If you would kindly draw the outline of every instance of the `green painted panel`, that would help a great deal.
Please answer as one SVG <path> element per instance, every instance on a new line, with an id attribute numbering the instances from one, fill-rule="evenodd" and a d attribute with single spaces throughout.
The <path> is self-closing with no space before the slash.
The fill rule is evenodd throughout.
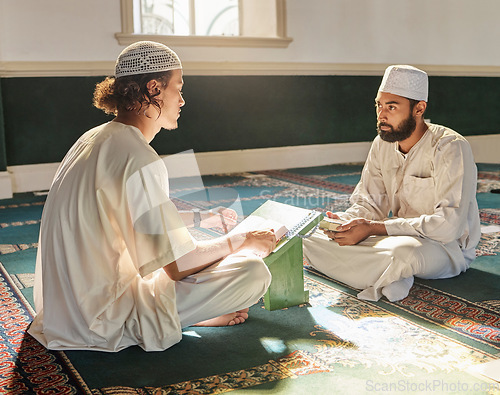
<path id="1" fill-rule="evenodd" d="M 7 161 L 6 155 L 5 138 L 4 118 L 3 111 L 2 89 L 1 78 L 0 81 L 0 172 L 5 171 L 6 171 Z"/>
<path id="2" fill-rule="evenodd" d="M 494 134 L 500 133 L 500 112 L 498 108 L 500 101 L 500 78 L 496 77 L 431 77 L 429 83 L 429 97 L 428 116 L 433 122 L 447 126 L 466 136 L 471 135 Z"/>
<path id="3" fill-rule="evenodd" d="M 198 152 L 347 142 L 370 141 L 376 135 L 373 102 L 380 80 L 380 76 L 185 76 L 184 94 L 186 101 L 177 131 L 161 131 L 151 144 L 161 155 L 192 149 Z M 92 107 L 92 96 L 95 84 L 103 77 L 33 77 L 29 78 L 1 78 L 5 135 L 2 139 L 0 128 L 0 171 L 6 165 L 59 162 L 76 139 L 87 130 L 110 119 L 102 112 Z M 500 133 L 500 113 L 489 104 L 500 102 L 500 78 L 488 77 L 430 77 L 430 102 L 426 116 L 434 122 L 448 126 L 465 135 L 489 134 Z"/>
<path id="4" fill-rule="evenodd" d="M 208 151 L 241 149 L 371 140 L 375 133 L 373 108 L 372 104 L 379 78 L 365 77 L 268 76 L 232 76 L 230 77 L 186 77 L 183 89 L 186 103 L 179 121 L 179 130 L 173 133 L 162 133 L 155 138 L 153 145 L 161 151 L 166 150 L 173 152 L 172 148 L 193 149 L 197 151 Z"/>
<path id="5" fill-rule="evenodd" d="M 109 119 L 104 113 L 92 106 L 92 97 L 95 84 L 103 78 L 67 77 L 33 77 L 31 78 L 8 78 L 2 80 L 3 89 L 5 128 L 5 141 L 8 165 L 14 165 L 59 162 L 77 138 L 88 129 Z"/>

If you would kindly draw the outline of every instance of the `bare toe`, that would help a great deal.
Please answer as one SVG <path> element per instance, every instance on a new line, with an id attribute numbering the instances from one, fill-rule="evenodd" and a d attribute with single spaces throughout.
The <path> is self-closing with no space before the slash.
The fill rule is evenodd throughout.
<path id="1" fill-rule="evenodd" d="M 236 312 L 223 315 L 215 318 L 200 322 L 194 326 L 216 327 L 221 326 L 232 326 L 244 323 L 248 317 L 248 313 L 249 309 L 248 308 L 241 310 Z"/>

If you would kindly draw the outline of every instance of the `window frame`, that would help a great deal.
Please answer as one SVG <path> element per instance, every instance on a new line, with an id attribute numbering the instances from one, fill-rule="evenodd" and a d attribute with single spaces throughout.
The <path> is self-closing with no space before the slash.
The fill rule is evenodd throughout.
<path id="1" fill-rule="evenodd" d="M 136 19 L 139 14 L 139 4 L 133 0 L 120 0 L 121 16 L 121 32 L 115 34 L 115 37 L 120 45 L 128 45 L 141 40 L 147 40 L 156 41 L 171 46 L 206 46 L 229 47 L 256 47 L 279 48 L 286 48 L 294 40 L 286 35 L 286 0 L 276 0 L 277 28 L 277 37 L 271 37 L 226 36 L 186 36 L 145 34 L 135 33 L 136 25 L 140 22 Z"/>

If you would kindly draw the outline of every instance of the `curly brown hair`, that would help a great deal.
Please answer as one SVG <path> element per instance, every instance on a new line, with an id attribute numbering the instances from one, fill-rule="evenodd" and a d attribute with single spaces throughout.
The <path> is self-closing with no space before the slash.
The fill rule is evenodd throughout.
<path id="1" fill-rule="evenodd" d="M 93 97 L 93 105 L 102 110 L 107 114 L 112 114 L 116 115 L 118 111 L 131 111 L 137 108 L 137 113 L 142 109 L 146 110 L 151 105 L 157 109 L 159 114 L 161 113 L 161 105 L 155 97 L 159 95 L 159 91 L 151 95 L 147 88 L 148 81 L 155 80 L 160 82 L 164 88 L 166 87 L 172 75 L 171 71 L 142 74 L 121 77 L 117 78 L 113 77 L 106 77 L 106 79 L 96 85 Z"/>

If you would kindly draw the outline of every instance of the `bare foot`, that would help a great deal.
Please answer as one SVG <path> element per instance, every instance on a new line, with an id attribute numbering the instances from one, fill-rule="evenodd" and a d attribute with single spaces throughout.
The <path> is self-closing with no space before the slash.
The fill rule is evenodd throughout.
<path id="1" fill-rule="evenodd" d="M 245 308 L 247 309 L 240 310 L 236 312 L 223 315 L 215 318 L 200 322 L 194 326 L 214 327 L 225 326 L 231 326 L 243 323 L 248 318 L 248 314 L 249 308 Z"/>

